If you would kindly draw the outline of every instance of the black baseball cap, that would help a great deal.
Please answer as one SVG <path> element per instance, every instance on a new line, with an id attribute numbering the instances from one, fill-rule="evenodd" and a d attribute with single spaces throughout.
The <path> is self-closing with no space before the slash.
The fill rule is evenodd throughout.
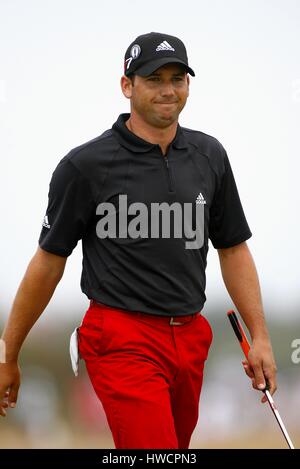
<path id="1" fill-rule="evenodd" d="M 135 74 L 142 76 L 148 76 L 160 67 L 168 63 L 176 63 L 184 65 L 186 70 L 190 75 L 195 76 L 194 71 L 189 67 L 186 49 L 182 41 L 177 37 L 166 34 L 155 32 L 151 32 L 139 36 L 130 44 L 126 51 L 124 61 L 124 74 L 128 76 Z"/>

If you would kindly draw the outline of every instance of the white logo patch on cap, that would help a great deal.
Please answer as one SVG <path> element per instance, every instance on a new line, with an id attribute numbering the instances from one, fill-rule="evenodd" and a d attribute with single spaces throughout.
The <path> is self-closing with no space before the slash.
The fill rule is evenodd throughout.
<path id="1" fill-rule="evenodd" d="M 130 51 L 131 58 L 126 59 L 125 63 L 126 65 L 126 69 L 128 70 L 131 64 L 132 60 L 134 60 L 138 58 L 141 52 L 141 48 L 138 44 L 134 44 L 136 45 L 133 45 Z"/>
<path id="2" fill-rule="evenodd" d="M 175 50 L 166 40 L 164 41 L 160 44 L 157 46 L 156 51 L 163 51 L 170 50 L 175 52 Z"/>
<path id="3" fill-rule="evenodd" d="M 141 49 L 139 45 L 137 44 L 136 44 L 132 46 L 130 53 L 131 57 L 134 59 L 138 58 L 141 52 Z"/>

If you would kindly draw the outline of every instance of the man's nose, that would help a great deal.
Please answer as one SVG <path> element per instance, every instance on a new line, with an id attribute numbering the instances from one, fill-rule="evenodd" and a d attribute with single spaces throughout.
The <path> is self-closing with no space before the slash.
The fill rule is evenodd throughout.
<path id="1" fill-rule="evenodd" d="M 172 82 L 164 82 L 166 83 L 162 83 L 160 91 L 161 96 L 173 96 L 175 94 L 174 91 L 174 87 Z"/>

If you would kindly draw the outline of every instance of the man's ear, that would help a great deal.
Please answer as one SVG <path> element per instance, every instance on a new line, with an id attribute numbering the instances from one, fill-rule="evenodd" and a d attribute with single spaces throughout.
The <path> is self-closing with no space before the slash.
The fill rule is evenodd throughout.
<path id="1" fill-rule="evenodd" d="M 190 77 L 187 73 L 187 78 L 188 92 L 188 97 L 189 95 L 189 89 L 190 81 Z"/>
<path id="2" fill-rule="evenodd" d="M 127 99 L 130 99 L 132 96 L 132 83 L 131 79 L 124 75 L 123 75 L 120 82 L 122 91 L 124 95 Z"/>

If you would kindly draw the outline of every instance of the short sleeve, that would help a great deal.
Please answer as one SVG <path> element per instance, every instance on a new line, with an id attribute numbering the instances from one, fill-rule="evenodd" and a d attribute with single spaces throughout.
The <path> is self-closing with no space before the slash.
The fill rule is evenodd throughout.
<path id="1" fill-rule="evenodd" d="M 63 159 L 58 165 L 52 175 L 49 187 L 48 198 L 48 204 L 39 239 L 39 246 L 43 249 L 52 253 L 66 257 L 70 255 L 77 244 L 78 240 L 82 238 L 89 223 L 95 211 L 95 207 L 89 182 L 73 164 L 69 160 Z"/>
<path id="2" fill-rule="evenodd" d="M 217 249 L 227 248 L 245 241 L 250 238 L 252 234 L 248 225 L 240 199 L 232 170 L 226 151 L 221 144 L 221 152 L 223 159 L 223 172 L 214 197 L 210 212 L 209 233 L 209 238 L 211 239 L 213 246 Z"/>

